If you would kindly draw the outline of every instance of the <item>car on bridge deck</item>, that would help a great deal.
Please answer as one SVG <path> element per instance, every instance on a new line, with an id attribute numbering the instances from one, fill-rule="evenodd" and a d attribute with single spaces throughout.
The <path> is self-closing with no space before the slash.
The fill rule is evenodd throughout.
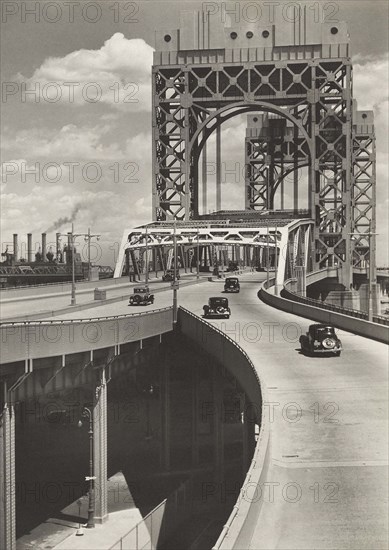
<path id="1" fill-rule="evenodd" d="M 229 318 L 231 314 L 231 310 L 230 310 L 227 298 L 221 297 L 209 297 L 208 304 L 203 306 L 204 318 L 213 317 L 220 317 Z"/>
<path id="2" fill-rule="evenodd" d="M 224 292 L 229 293 L 229 292 L 238 293 L 240 292 L 240 286 L 239 279 L 236 277 L 228 277 L 225 279 L 224 288 Z"/>
<path id="3" fill-rule="evenodd" d="M 341 341 L 336 334 L 333 326 L 322 324 L 311 324 L 306 334 L 300 336 L 301 351 L 307 355 L 324 354 L 333 354 L 337 356 L 340 356 L 342 349 L 342 345 Z"/>
<path id="4" fill-rule="evenodd" d="M 130 296 L 128 305 L 146 305 L 154 303 L 154 294 L 151 294 L 148 285 L 144 285 L 142 286 L 137 286 L 133 288 L 133 295 Z"/>
<path id="5" fill-rule="evenodd" d="M 166 272 L 162 277 L 162 281 L 166 282 L 169 281 L 174 281 L 174 269 L 170 269 L 166 271 Z M 176 271 L 176 280 L 179 280 L 180 278 L 180 274 L 178 268 Z"/>

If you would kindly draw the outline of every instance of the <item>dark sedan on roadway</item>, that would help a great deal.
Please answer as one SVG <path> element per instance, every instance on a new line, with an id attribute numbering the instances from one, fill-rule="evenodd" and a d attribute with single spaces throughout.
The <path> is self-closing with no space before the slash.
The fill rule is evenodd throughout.
<path id="1" fill-rule="evenodd" d="M 300 336 L 301 351 L 307 355 L 324 354 L 332 354 L 336 356 L 340 356 L 342 349 L 342 343 L 336 334 L 333 326 L 322 324 L 311 324 L 306 334 Z"/>

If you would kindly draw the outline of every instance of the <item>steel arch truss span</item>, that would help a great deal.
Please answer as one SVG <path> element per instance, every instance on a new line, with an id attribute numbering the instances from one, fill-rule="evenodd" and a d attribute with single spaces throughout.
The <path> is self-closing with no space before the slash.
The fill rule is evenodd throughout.
<path id="1" fill-rule="evenodd" d="M 349 240 L 351 213 L 350 193 L 351 189 L 351 65 L 348 59 L 325 60 L 310 59 L 302 61 L 254 62 L 205 64 L 181 66 L 153 66 L 153 79 L 154 171 L 155 175 L 153 192 L 155 220 L 179 219 L 184 220 L 196 218 L 198 214 L 198 157 L 208 136 L 220 122 L 220 116 L 230 106 L 241 106 L 240 113 L 267 109 L 277 113 L 282 112 L 309 136 L 305 144 L 303 139 L 299 148 L 305 156 L 309 156 L 310 174 L 310 210 L 315 220 L 316 262 L 319 267 L 344 265 L 343 275 L 347 280 L 351 273 L 346 269 L 349 261 Z M 266 168 L 262 165 L 255 169 L 255 180 L 248 189 L 248 207 L 254 209 L 268 208 L 269 203 Z"/>

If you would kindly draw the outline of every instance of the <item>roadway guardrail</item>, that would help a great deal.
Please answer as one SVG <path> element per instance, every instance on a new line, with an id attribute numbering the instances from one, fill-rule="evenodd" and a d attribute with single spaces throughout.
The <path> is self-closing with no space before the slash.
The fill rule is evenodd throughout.
<path id="1" fill-rule="evenodd" d="M 342 313 L 331 309 L 323 308 L 317 305 L 312 305 L 304 302 L 296 301 L 292 298 L 287 299 L 286 297 L 278 296 L 268 292 L 266 282 L 261 285 L 258 295 L 262 301 L 271 306 L 296 315 L 318 322 L 332 325 L 340 329 L 344 330 L 385 343 L 389 343 L 389 326 L 368 321 L 364 319 Z M 274 281 L 270 281 L 269 288 L 274 284 Z"/>

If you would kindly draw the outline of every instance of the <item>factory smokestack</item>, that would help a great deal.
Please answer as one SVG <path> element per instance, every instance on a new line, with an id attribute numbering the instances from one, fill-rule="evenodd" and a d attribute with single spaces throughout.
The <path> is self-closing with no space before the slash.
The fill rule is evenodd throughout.
<path id="1" fill-rule="evenodd" d="M 18 259 L 18 253 L 19 255 L 18 246 L 18 234 L 13 234 L 13 247 L 14 261 L 17 261 Z"/>
<path id="2" fill-rule="evenodd" d="M 57 261 L 60 261 L 61 255 L 60 234 L 61 235 L 60 233 L 56 233 L 56 257 Z"/>
<path id="3" fill-rule="evenodd" d="M 32 235 L 33 234 L 29 233 L 27 235 L 27 260 L 30 264 L 32 261 Z"/>
<path id="4" fill-rule="evenodd" d="M 46 259 L 46 233 L 42 233 L 42 261 L 44 262 L 48 261 Z"/>

